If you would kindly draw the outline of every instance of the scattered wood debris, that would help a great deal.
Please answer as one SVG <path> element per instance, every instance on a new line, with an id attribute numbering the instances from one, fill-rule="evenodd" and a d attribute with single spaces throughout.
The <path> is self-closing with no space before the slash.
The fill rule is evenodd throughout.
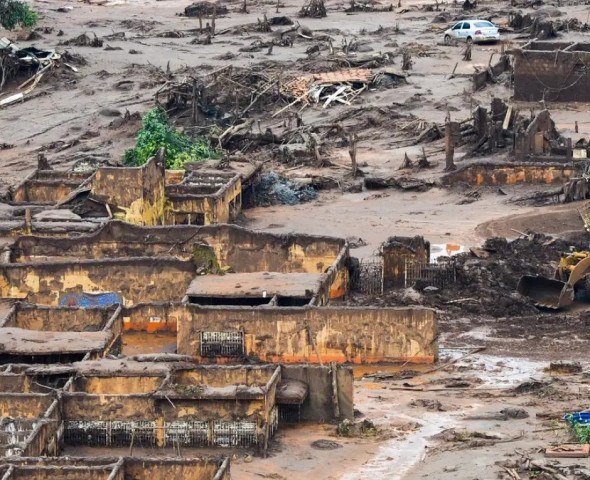
<path id="1" fill-rule="evenodd" d="M 286 96 L 293 99 L 291 103 L 275 113 L 273 117 L 293 106 L 303 102 L 305 106 L 313 103 L 320 104 L 325 108 L 334 103 L 349 105 L 362 93 L 367 90 L 369 86 L 383 82 L 385 78 L 392 78 L 405 81 L 405 76 L 390 70 L 375 73 L 369 69 L 350 69 L 340 71 L 300 76 L 283 84 L 280 91 Z"/>
<path id="2" fill-rule="evenodd" d="M 93 47 L 97 48 L 101 48 L 103 45 L 103 40 L 97 37 L 97 36 L 94 32 L 92 37 L 86 33 L 62 42 L 59 45 L 74 46 Z"/>

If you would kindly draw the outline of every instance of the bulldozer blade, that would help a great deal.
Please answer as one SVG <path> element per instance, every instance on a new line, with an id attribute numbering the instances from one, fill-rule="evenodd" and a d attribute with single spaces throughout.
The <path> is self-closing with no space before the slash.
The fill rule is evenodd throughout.
<path id="1" fill-rule="evenodd" d="M 560 309 L 568 306 L 574 301 L 574 288 L 567 283 L 557 280 L 539 276 L 524 276 L 519 280 L 517 291 L 521 294 L 533 300 L 534 304 L 539 307 L 551 309 Z"/>

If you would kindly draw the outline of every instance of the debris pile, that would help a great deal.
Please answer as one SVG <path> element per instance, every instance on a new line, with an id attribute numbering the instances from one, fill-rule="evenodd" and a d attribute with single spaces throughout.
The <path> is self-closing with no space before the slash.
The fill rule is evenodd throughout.
<path id="1" fill-rule="evenodd" d="M 317 193 L 312 187 L 296 183 L 280 176 L 275 171 L 269 171 L 261 175 L 256 186 L 256 203 L 261 206 L 269 206 L 282 204 L 289 205 L 294 205 L 311 201 L 317 198 Z"/>
<path id="2" fill-rule="evenodd" d="M 184 15 L 188 17 L 210 17 L 216 15 L 224 15 L 228 13 L 228 8 L 224 5 L 215 2 L 199 1 L 192 4 L 186 7 L 184 11 Z"/>
<path id="3" fill-rule="evenodd" d="M 68 40 L 61 42 L 60 45 L 71 46 L 92 47 L 99 48 L 103 46 L 103 40 L 97 37 L 97 36 L 94 32 L 92 37 L 86 33 L 85 33 L 78 36 Z"/>
<path id="4" fill-rule="evenodd" d="M 365 2 L 367 1 L 362 1 L 350 0 L 350 6 L 344 10 L 348 13 L 357 12 L 393 12 L 393 4 L 390 3 L 389 5 L 381 7 L 376 5 L 380 5 L 373 1 Z"/>
<path id="5" fill-rule="evenodd" d="M 516 287 L 521 275 L 538 275 L 551 277 L 554 273 L 554 266 L 561 254 L 572 246 L 582 249 L 587 246 L 583 240 L 578 242 L 558 239 L 540 234 L 528 233 L 510 242 L 503 238 L 489 238 L 481 248 L 472 248 L 469 253 L 462 253 L 451 257 L 456 273 L 456 282 L 440 288 L 429 288 L 425 290 L 418 284 L 414 288 L 421 291 L 419 296 L 409 294 L 407 290 L 397 289 L 386 291 L 382 300 L 384 305 L 413 305 L 419 303 L 425 306 L 466 314 L 480 314 L 500 317 L 535 314 L 539 312 L 531 301 L 516 292 Z M 356 294 L 348 301 L 352 305 L 365 305 L 374 304 L 375 298 Z"/>
<path id="6" fill-rule="evenodd" d="M 24 101 L 35 88 L 46 73 L 55 66 L 61 55 L 52 50 L 41 50 L 35 47 L 20 48 L 15 44 L 6 38 L 0 38 L 0 93 L 6 83 L 16 79 L 26 74 L 30 75 L 28 79 L 16 87 L 17 92 L 10 95 L 4 98 L 0 99 L 0 107 L 6 106 L 20 101 Z M 75 70 L 75 67 L 71 67 L 66 63 L 66 65 Z"/>
<path id="7" fill-rule="evenodd" d="M 323 0 L 309 0 L 308 3 L 303 6 L 299 13 L 299 17 L 323 18 L 327 16 L 327 11 Z"/>
<path id="8" fill-rule="evenodd" d="M 386 85 L 391 86 L 405 82 L 405 76 L 390 70 L 386 70 L 376 73 L 369 69 L 350 69 L 340 71 L 300 76 L 283 84 L 281 88 L 282 93 L 289 98 L 293 99 L 289 105 L 278 111 L 275 115 L 297 104 L 302 103 L 306 106 L 312 104 L 322 104 L 323 109 L 334 103 L 349 105 L 362 93 L 373 85 Z"/>

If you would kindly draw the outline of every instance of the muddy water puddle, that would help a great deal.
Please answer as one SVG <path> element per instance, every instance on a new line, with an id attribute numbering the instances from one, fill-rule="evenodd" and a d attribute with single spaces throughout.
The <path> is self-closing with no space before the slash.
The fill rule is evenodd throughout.
<path id="1" fill-rule="evenodd" d="M 407 408 L 408 402 L 413 398 L 426 398 L 430 395 L 443 401 L 448 399 L 452 392 L 427 393 L 428 388 L 423 392 L 387 392 L 387 383 L 382 382 L 383 398 L 377 394 L 379 383 L 369 377 L 364 380 L 357 380 L 360 384 L 357 391 L 359 403 L 357 405 L 368 417 L 382 428 L 398 425 L 404 423 L 417 425 L 417 429 L 405 435 L 388 440 L 381 445 L 373 457 L 362 466 L 341 476 L 341 480 L 357 480 L 369 478 L 392 480 L 410 478 L 410 471 L 425 458 L 428 448 L 436 442 L 431 438 L 446 429 L 462 427 L 465 414 L 471 415 L 484 410 L 490 406 L 468 400 L 461 404 L 457 396 L 451 401 L 459 403 L 457 409 L 448 411 L 413 411 Z M 544 374 L 543 369 L 547 366 L 547 362 L 536 362 L 520 359 L 479 354 L 467 355 L 470 349 L 448 349 L 440 348 L 441 362 L 453 361 L 458 371 L 478 377 L 482 382 L 473 389 L 508 389 L 532 378 L 541 378 Z M 428 383 L 428 378 L 434 376 L 433 365 L 399 366 L 381 367 L 380 372 L 398 373 L 404 369 L 420 370 L 428 373 L 408 381 L 415 385 Z M 355 377 L 363 370 L 355 368 Z"/>

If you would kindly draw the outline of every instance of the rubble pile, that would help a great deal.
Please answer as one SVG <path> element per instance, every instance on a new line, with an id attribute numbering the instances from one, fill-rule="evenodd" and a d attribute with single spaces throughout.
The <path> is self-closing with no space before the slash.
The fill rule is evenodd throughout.
<path id="1" fill-rule="evenodd" d="M 587 249 L 587 241 L 567 241 L 550 237 L 542 234 L 529 233 L 510 242 L 503 238 L 489 238 L 481 248 L 472 248 L 469 253 L 462 253 L 446 259 L 454 264 L 456 273 L 456 282 L 447 284 L 443 288 L 427 287 L 419 281 L 412 286 L 413 293 L 403 289 L 386 290 L 383 298 L 376 301 L 388 305 L 398 304 L 411 305 L 419 304 L 447 311 L 453 311 L 465 314 L 478 314 L 496 317 L 518 315 L 537 314 L 538 310 L 530 301 L 516 292 L 516 287 L 521 276 L 526 275 L 538 275 L 552 277 L 562 252 L 568 251 L 572 248 Z M 352 305 L 372 305 L 377 299 L 355 293 L 349 301 Z"/>
<path id="2" fill-rule="evenodd" d="M 224 5 L 214 2 L 201 1 L 193 3 L 185 8 L 184 15 L 188 17 L 209 17 L 215 15 L 224 15 L 228 13 L 228 8 Z"/>
<path id="3" fill-rule="evenodd" d="M 311 201 L 317 198 L 317 192 L 312 187 L 296 183 L 280 176 L 275 171 L 270 171 L 261 175 L 256 187 L 256 203 L 261 206 L 267 206 L 283 204 L 288 205 L 294 205 Z"/>

